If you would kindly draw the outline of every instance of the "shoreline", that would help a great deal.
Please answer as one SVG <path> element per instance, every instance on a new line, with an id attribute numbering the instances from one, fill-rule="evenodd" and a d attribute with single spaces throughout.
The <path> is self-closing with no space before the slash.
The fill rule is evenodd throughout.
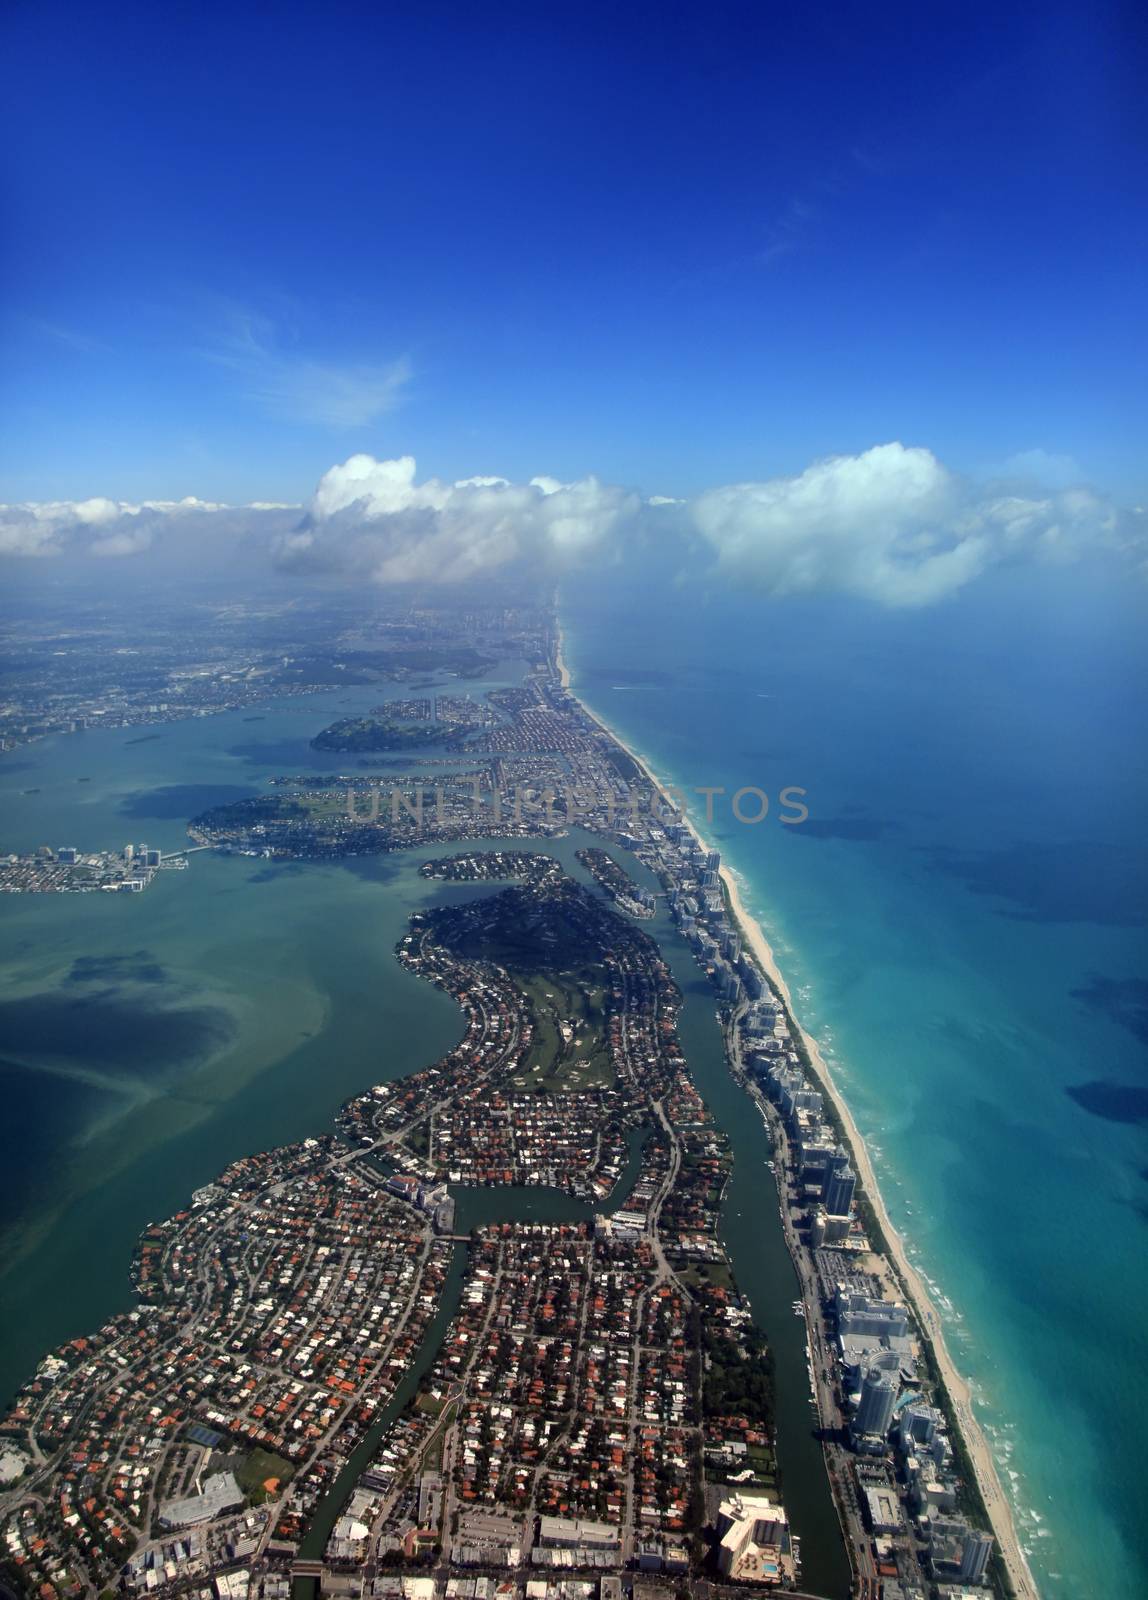
<path id="1" fill-rule="evenodd" d="M 987 1517 L 1018 1600 L 1039 1600 L 1039 1592 L 1016 1533 L 1011 1504 L 1004 1492 L 994 1457 L 973 1410 L 971 1388 L 954 1363 L 946 1345 L 942 1320 L 922 1275 L 909 1259 L 904 1243 L 889 1217 L 867 1146 L 815 1038 L 805 1030 L 795 1010 L 788 984 L 760 927 L 746 907 L 735 872 L 724 862 L 718 870 L 735 920 L 748 947 L 784 1003 L 793 1028 L 808 1055 L 814 1073 L 841 1122 L 861 1187 L 874 1211 L 883 1234 L 886 1249 L 930 1349 L 948 1394 L 956 1425 L 974 1471 Z M 631 757 L 649 783 L 660 791 L 665 790 L 648 761 L 582 700 L 578 701 L 588 716 Z M 571 674 L 565 659 L 563 629 L 556 621 L 556 666 L 562 687 L 573 692 Z M 702 846 L 710 847 L 692 819 L 685 813 L 682 820 Z"/>

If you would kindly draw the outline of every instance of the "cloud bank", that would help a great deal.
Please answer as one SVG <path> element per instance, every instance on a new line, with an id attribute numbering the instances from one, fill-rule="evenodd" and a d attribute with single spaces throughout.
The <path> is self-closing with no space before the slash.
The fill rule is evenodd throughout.
<path id="1" fill-rule="evenodd" d="M 100 558 L 118 558 L 141 555 L 155 544 L 185 542 L 193 552 L 203 535 L 217 536 L 229 532 L 244 536 L 270 512 L 281 520 L 285 510 L 296 520 L 299 508 L 260 503 L 235 508 L 190 496 L 178 501 L 145 501 L 137 504 L 98 497 L 77 501 L 0 504 L 0 556 L 39 557 L 88 556 Z"/>
<path id="2" fill-rule="evenodd" d="M 1123 512 L 1096 490 L 1066 483 L 1064 458 L 1055 458 L 1056 473 L 1043 471 L 1051 459 L 1036 451 L 1014 458 L 991 483 L 960 477 L 926 449 L 893 442 L 857 454 L 820 459 L 797 474 L 718 487 L 689 500 L 639 494 L 590 476 L 571 483 L 540 475 L 518 484 L 496 475 L 419 480 L 413 456 L 382 460 L 360 453 L 326 471 L 305 508 L 263 503 L 234 508 L 194 499 L 134 504 L 107 499 L 0 506 L 0 553 L 24 557 L 69 554 L 121 559 L 188 545 L 197 556 L 243 546 L 286 568 L 381 584 L 424 582 L 458 583 L 514 567 L 556 575 L 589 561 L 609 562 L 638 538 L 648 560 L 695 565 L 698 549 L 710 557 L 715 577 L 772 596 L 822 592 L 848 594 L 885 607 L 918 607 L 940 602 L 1000 564 L 1115 559 L 1148 575 L 1148 528 L 1143 511 Z"/>
<path id="3" fill-rule="evenodd" d="M 449 483 L 433 478 L 418 482 L 414 457 L 380 461 L 362 453 L 331 469 L 321 478 L 302 526 L 280 542 L 280 557 L 293 565 L 347 571 L 379 583 L 422 581 L 459 582 L 512 565 L 527 564 L 557 569 L 608 548 L 636 518 L 642 502 L 632 491 L 602 484 L 592 476 L 569 484 L 540 475 L 521 485 L 496 476 L 481 475 Z"/>
<path id="4" fill-rule="evenodd" d="M 797 475 L 731 485 L 704 493 L 690 505 L 695 527 L 714 554 L 719 573 L 775 596 L 806 592 L 845 592 L 893 607 L 928 605 L 959 590 L 994 565 L 1017 560 L 1074 561 L 1100 549 L 1142 557 L 1145 528 L 1135 526 L 1135 513 L 1123 517 L 1108 499 L 1085 487 L 1042 490 L 975 484 L 952 473 L 929 450 L 890 442 L 854 456 L 836 456 L 816 462 Z"/>

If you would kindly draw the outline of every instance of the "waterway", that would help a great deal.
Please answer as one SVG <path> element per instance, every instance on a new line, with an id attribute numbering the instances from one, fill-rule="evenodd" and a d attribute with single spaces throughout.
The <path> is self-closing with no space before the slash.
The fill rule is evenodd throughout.
<path id="1" fill-rule="evenodd" d="M 849 1593 L 849 1569 L 837 1513 L 831 1496 L 808 1376 L 806 1327 L 791 1311 L 801 1289 L 783 1233 L 775 1178 L 766 1165 L 771 1158 L 770 1139 L 749 1097 L 731 1075 L 717 1018 L 714 993 L 659 901 L 659 914 L 648 926 L 661 947 L 685 999 L 679 1019 L 679 1035 L 693 1078 L 730 1144 L 734 1167 L 723 1199 L 721 1235 L 737 1281 L 771 1347 L 775 1361 L 777 1446 L 780 1488 L 792 1528 L 801 1540 L 803 1588 L 818 1595 L 843 1596 Z"/>

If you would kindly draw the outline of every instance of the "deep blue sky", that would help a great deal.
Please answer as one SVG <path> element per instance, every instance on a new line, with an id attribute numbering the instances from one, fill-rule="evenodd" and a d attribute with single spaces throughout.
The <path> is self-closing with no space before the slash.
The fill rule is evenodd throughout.
<path id="1" fill-rule="evenodd" d="M 981 473 L 1033 448 L 1074 460 L 1065 468 L 1130 501 L 1148 494 L 1145 460 L 1145 29 L 1135 5 L 733 5 L 281 4 L 37 4 L 8 3 L 3 20 L 4 381 L 0 498 L 181 496 L 300 499 L 330 464 L 356 450 L 417 455 L 421 472 L 598 475 L 666 494 L 802 468 L 813 457 L 895 438 L 929 447 L 956 469 Z M 393 362 L 410 364 L 393 409 L 371 415 Z"/>

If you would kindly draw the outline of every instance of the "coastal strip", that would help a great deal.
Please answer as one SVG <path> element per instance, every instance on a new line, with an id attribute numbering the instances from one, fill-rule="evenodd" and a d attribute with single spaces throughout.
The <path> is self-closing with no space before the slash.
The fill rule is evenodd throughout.
<path id="1" fill-rule="evenodd" d="M 1017 1600 L 1039 1600 L 1039 1593 L 1016 1532 L 1011 1505 L 1003 1490 L 993 1455 L 975 1415 L 970 1387 L 957 1368 L 946 1345 L 942 1321 L 920 1272 L 914 1267 L 887 1211 L 864 1139 L 815 1038 L 801 1024 L 787 983 L 770 945 L 744 903 L 736 874 L 724 863 L 718 868 L 732 914 L 744 941 L 787 1011 L 793 1035 L 806 1053 L 812 1074 L 834 1108 L 863 1190 L 880 1227 L 883 1246 L 892 1261 L 947 1394 L 955 1425 L 976 1478 L 977 1487 Z M 657 778 L 649 761 L 632 749 L 613 727 L 579 699 L 584 713 L 631 758 L 646 780 L 657 792 L 666 792 L 667 785 Z M 557 624 L 555 666 L 563 689 L 576 694 L 565 655 L 563 630 Z M 683 814 L 682 821 L 703 848 L 711 848 L 690 817 Z"/>

